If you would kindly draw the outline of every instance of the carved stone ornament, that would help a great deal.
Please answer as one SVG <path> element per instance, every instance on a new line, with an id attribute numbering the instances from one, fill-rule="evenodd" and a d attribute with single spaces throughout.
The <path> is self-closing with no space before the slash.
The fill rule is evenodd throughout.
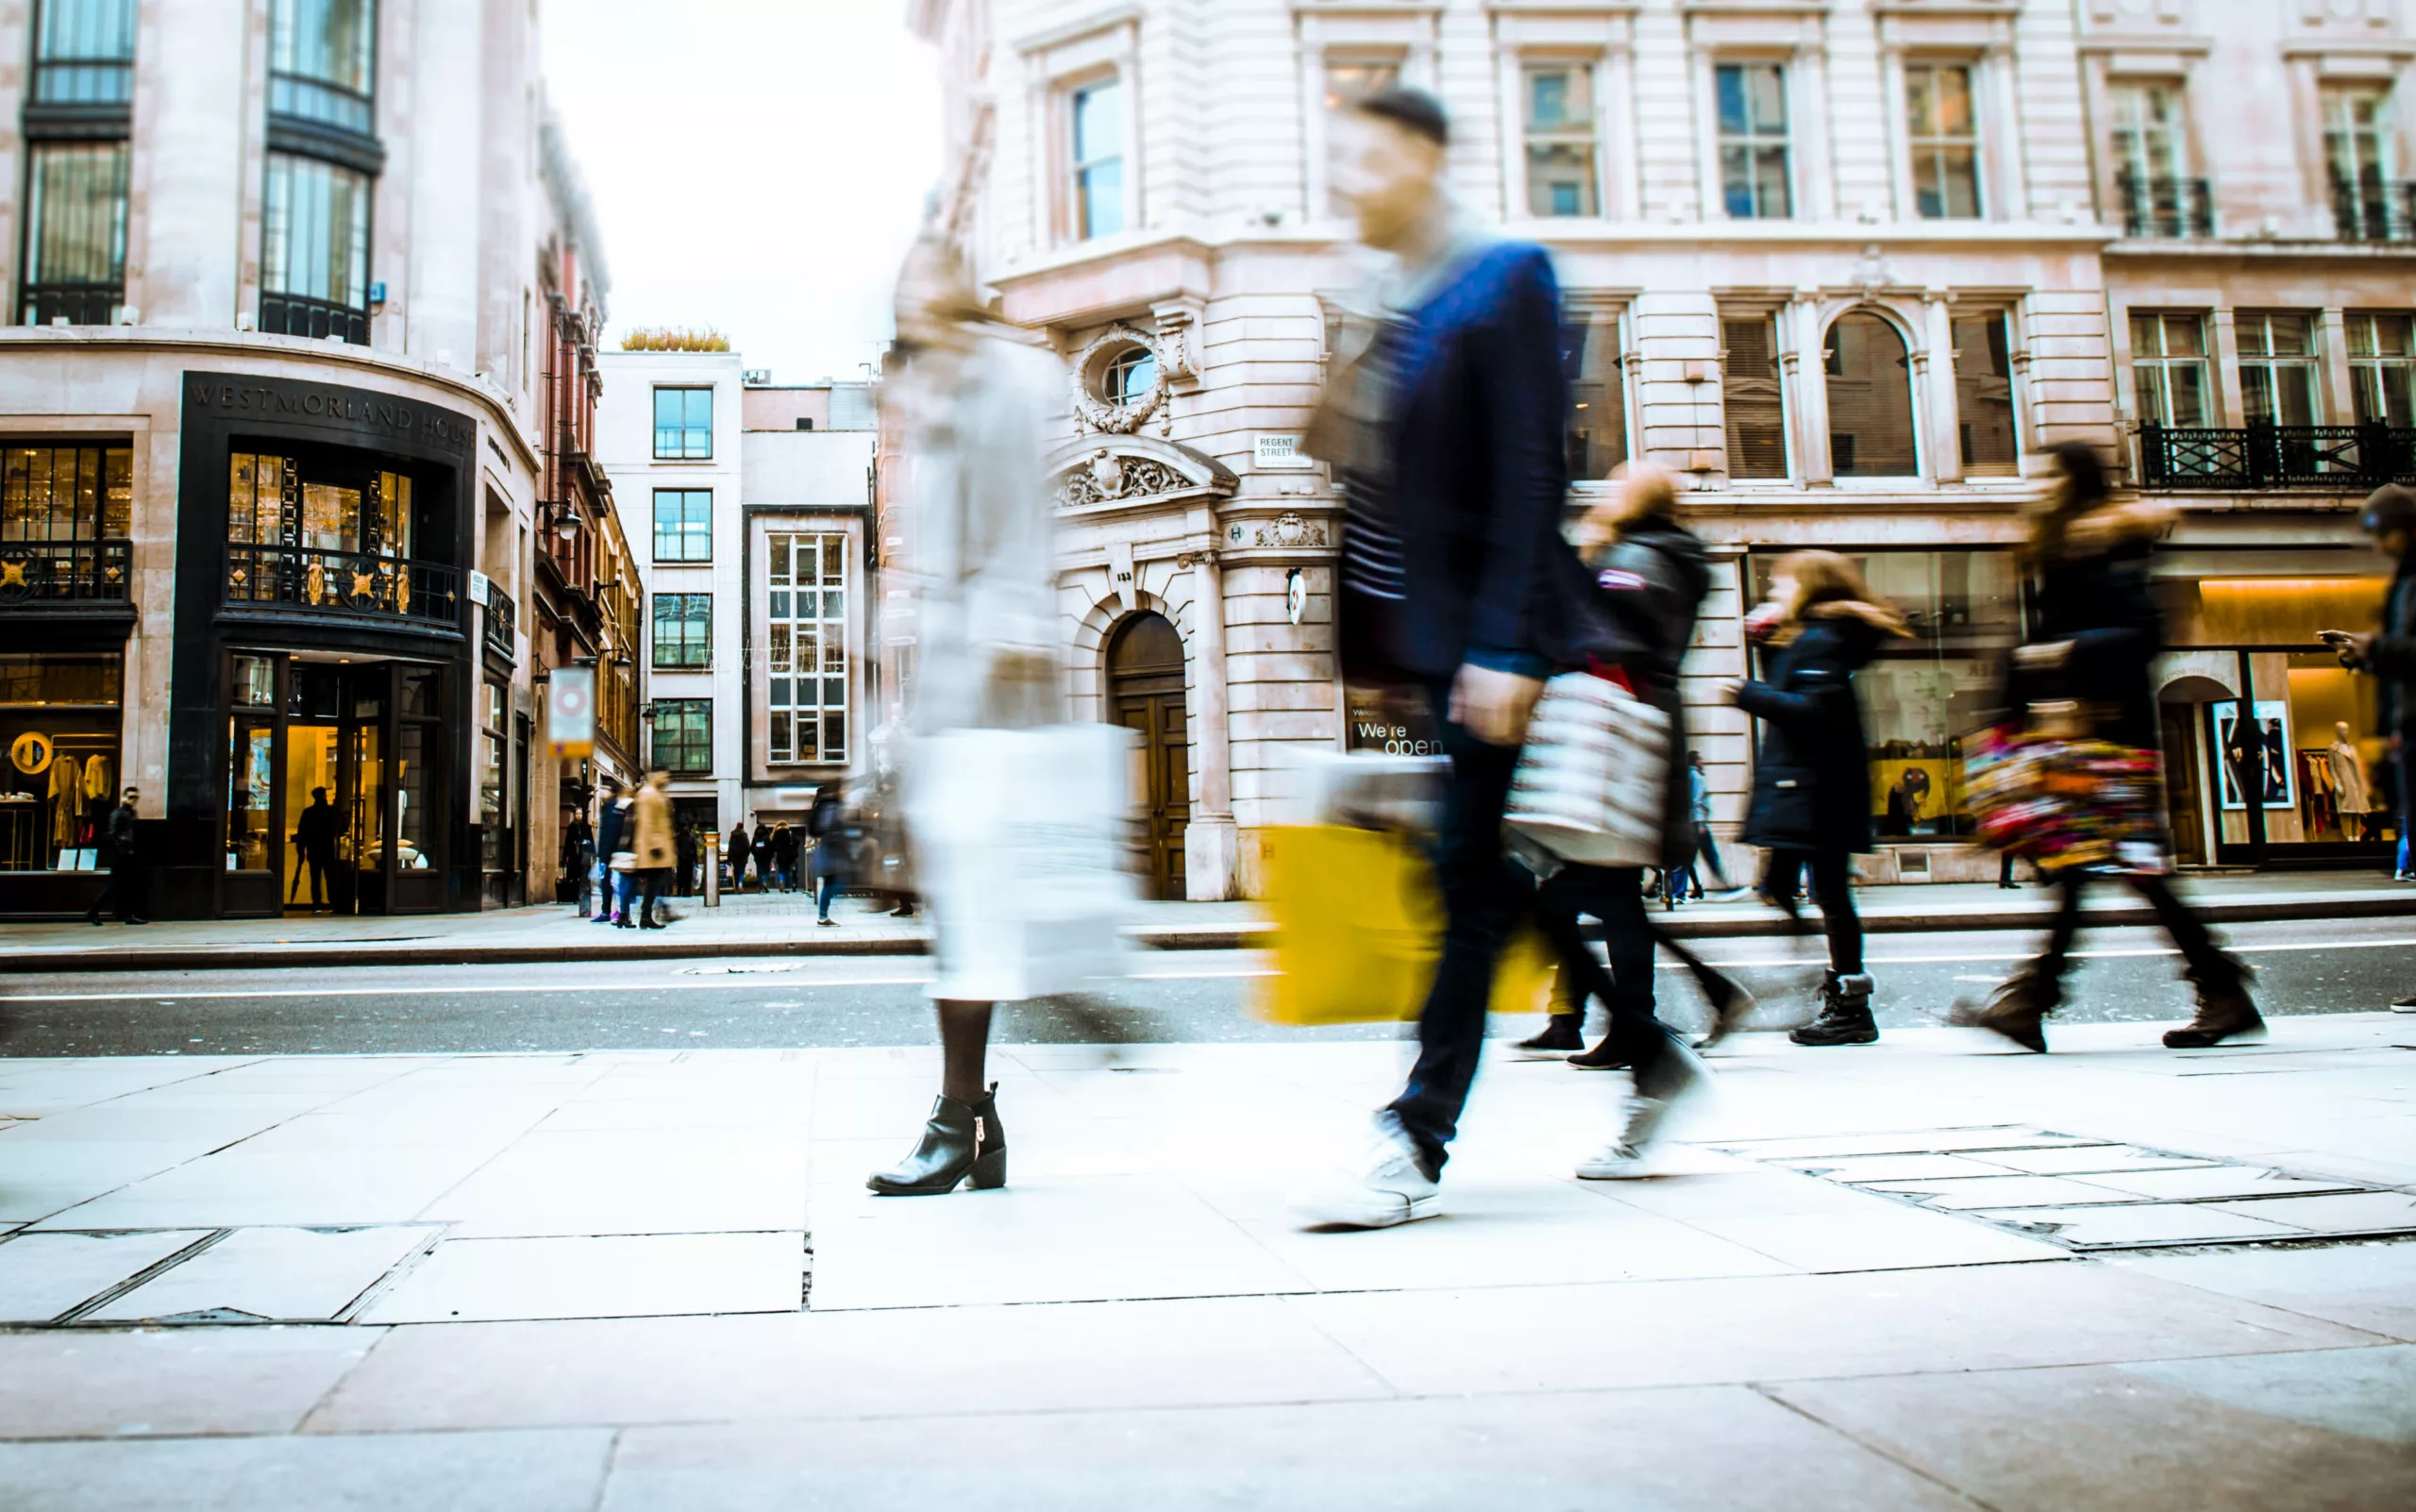
<path id="1" fill-rule="evenodd" d="M 1072 367 L 1072 395 L 1075 411 L 1082 424 L 1093 431 L 1114 434 L 1132 434 L 1160 412 L 1167 397 L 1167 361 L 1157 339 L 1130 326 L 1117 324 L 1092 340 L 1078 353 Z M 1154 378 L 1148 393 L 1132 404 L 1116 403 L 1100 397 L 1095 387 L 1109 360 L 1119 351 L 1135 347 L 1149 351 L 1154 363 Z"/>
<path id="2" fill-rule="evenodd" d="M 1306 546 L 1324 547 L 1327 544 L 1327 535 L 1323 526 L 1308 523 L 1299 513 L 1286 512 L 1268 525 L 1263 525 L 1256 529 L 1253 540 L 1256 546 L 1292 548 Z"/>
<path id="3" fill-rule="evenodd" d="M 1066 471 L 1057 492 L 1059 507 L 1071 508 L 1176 493 L 1190 486 L 1188 480 L 1170 465 L 1149 458 L 1116 455 L 1104 445 L 1095 449 L 1087 462 Z"/>

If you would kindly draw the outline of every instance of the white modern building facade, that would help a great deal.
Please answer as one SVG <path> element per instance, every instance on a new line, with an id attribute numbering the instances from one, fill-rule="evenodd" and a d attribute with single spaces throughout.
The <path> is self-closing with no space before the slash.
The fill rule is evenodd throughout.
<path id="1" fill-rule="evenodd" d="M 602 266 L 540 89 L 536 9 L 523 0 L 16 0 L 0 14 L 0 260 L 12 301 L 0 338 L 0 913 L 78 913 L 100 885 L 90 867 L 96 814 L 119 785 L 138 785 L 154 910 L 163 916 L 269 917 L 313 900 L 293 834 L 316 788 L 339 813 L 329 906 L 350 913 L 421 912 L 512 904 L 552 880 L 554 826 L 537 683 L 556 648 L 532 637 L 535 550 L 566 530 L 594 552 L 596 516 L 548 509 L 553 312 L 600 312 Z"/>
<path id="2" fill-rule="evenodd" d="M 2359 860 L 2372 847 L 2365 825 L 2327 805 L 2319 757 L 2338 719 L 2370 730 L 2365 690 L 2321 664 L 2315 630 L 2372 619 L 2383 569 L 2354 530 L 2354 504 L 2377 481 L 2416 472 L 2407 404 L 2416 265 L 2408 136 L 2416 22 L 2391 0 L 915 0 L 913 24 L 940 52 L 950 152 L 935 211 L 1005 315 L 1064 355 L 1068 399 L 1052 476 L 1063 504 L 1068 711 L 1145 730 L 1155 883 L 1175 897 L 1250 895 L 1285 751 L 1364 748 L 1419 736 L 1352 704 L 1334 665 L 1330 588 L 1341 508 L 1324 470 L 1297 450 L 1343 305 L 1368 272 L 1326 183 L 1327 123 L 1355 96 L 1400 82 L 1434 92 L 1451 114 L 1451 184 L 1468 214 L 1553 251 L 1568 305 L 1569 460 L 1580 505 L 1629 457 L 1648 457 L 1686 476 L 1687 522 L 1712 544 L 1718 569 L 1688 669 L 1690 738 L 1708 759 L 1721 830 L 1740 821 L 1752 760 L 1746 721 L 1710 690 L 1750 669 L 1740 615 L 1785 550 L 1816 544 L 1854 555 L 1921 631 L 1862 677 L 1884 844 L 1867 869 L 1874 881 L 1970 877 L 1994 864 L 1969 846 L 1956 748 L 2025 613 L 2011 553 L 2040 452 L 2079 439 L 2182 512 L 2157 570 L 2178 646 L 2161 679 L 2176 838 L 2188 862 Z M 2221 753 L 2248 717 L 2272 748 L 2273 785 L 2253 801 Z"/>
<path id="3" fill-rule="evenodd" d="M 604 354 L 598 448 L 643 582 L 648 764 L 670 774 L 674 801 L 701 832 L 726 835 L 735 824 L 802 822 L 818 788 L 862 770 L 868 748 L 866 548 L 875 445 L 873 386 L 864 382 L 777 387 L 732 352 L 624 351 Z"/>

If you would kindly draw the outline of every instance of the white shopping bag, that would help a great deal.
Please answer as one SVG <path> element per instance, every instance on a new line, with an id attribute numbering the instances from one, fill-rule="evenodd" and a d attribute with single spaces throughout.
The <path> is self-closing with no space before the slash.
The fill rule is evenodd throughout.
<path id="1" fill-rule="evenodd" d="M 1511 793 L 1504 822 L 1565 862 L 1603 866 L 1652 865 L 1660 861 L 1670 745 L 1670 717 L 1614 681 L 1581 671 L 1551 678 L 1534 711 Z"/>
<path id="2" fill-rule="evenodd" d="M 1129 973 L 1123 930 L 1132 920 L 1138 893 L 1128 866 L 1129 777 L 1136 733 L 1118 726 L 1085 724 L 1015 730 L 961 730 L 917 738 L 909 745 L 904 800 L 921 894 L 933 920 L 937 973 L 928 994 L 942 1000 L 1015 1001 L 1076 992 L 1095 992 Z"/>

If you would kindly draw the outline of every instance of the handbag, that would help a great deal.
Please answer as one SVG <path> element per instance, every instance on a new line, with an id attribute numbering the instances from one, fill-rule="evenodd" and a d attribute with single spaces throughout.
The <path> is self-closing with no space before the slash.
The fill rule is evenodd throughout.
<path id="1" fill-rule="evenodd" d="M 1966 792 L 1981 843 L 2010 855 L 2028 858 L 2048 876 L 2076 867 L 2117 872 L 2161 874 L 2171 869 L 2165 836 L 2160 758 L 2156 751 L 2122 746 L 2080 734 L 2055 705 L 2036 705 L 2038 720 L 2031 729 L 1998 725 L 1966 738 Z"/>
<path id="2" fill-rule="evenodd" d="M 1548 680 L 1532 715 L 1504 816 L 1505 824 L 1565 862 L 1600 866 L 1639 866 L 1658 864 L 1662 851 L 1671 722 L 1669 714 L 1637 697 L 1617 670 L 1566 672 Z"/>

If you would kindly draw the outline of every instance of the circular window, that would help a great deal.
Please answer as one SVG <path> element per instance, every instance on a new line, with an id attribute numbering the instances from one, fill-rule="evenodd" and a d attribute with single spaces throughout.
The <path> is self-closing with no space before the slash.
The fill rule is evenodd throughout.
<path id="1" fill-rule="evenodd" d="M 1155 356 L 1147 347 L 1133 346 L 1114 354 L 1101 371 L 1101 397 L 1108 403 L 1127 407 L 1138 406 L 1151 395 L 1157 380 L 1157 365 Z"/>

